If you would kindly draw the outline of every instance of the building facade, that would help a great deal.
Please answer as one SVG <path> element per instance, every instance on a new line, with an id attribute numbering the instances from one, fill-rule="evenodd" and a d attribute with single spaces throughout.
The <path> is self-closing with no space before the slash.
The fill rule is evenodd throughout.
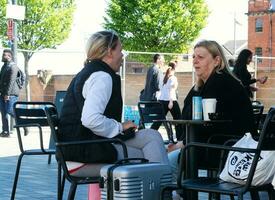
<path id="1" fill-rule="evenodd" d="M 261 57 L 275 57 L 275 0 L 249 0 L 248 3 L 248 48 L 253 51 L 254 55 Z M 270 70 L 275 69 L 275 60 L 267 58 L 258 59 L 258 69 L 266 70 Z"/>

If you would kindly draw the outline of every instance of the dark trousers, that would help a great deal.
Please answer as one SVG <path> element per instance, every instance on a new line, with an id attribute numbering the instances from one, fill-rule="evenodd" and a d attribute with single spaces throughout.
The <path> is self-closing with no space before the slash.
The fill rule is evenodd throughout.
<path id="1" fill-rule="evenodd" d="M 179 105 L 177 101 L 173 101 L 173 105 L 172 109 L 169 109 L 168 107 L 169 101 L 161 101 L 163 100 L 159 101 L 162 105 L 163 107 L 164 113 L 166 116 L 169 110 L 174 120 L 181 119 L 181 113 Z M 181 125 L 177 125 L 175 126 L 176 134 L 177 139 L 180 139 L 183 131 L 183 129 Z M 153 129 L 158 130 L 161 124 L 162 123 L 153 123 L 151 127 Z"/>
<path id="2" fill-rule="evenodd" d="M 11 96 L 10 95 L 9 100 L 5 101 L 3 96 L 0 96 L 0 108 L 2 120 L 2 131 L 9 132 L 9 128 L 8 115 L 9 113 L 12 117 L 14 116 L 13 107 L 14 103 L 18 100 L 18 97 L 16 96 Z"/>

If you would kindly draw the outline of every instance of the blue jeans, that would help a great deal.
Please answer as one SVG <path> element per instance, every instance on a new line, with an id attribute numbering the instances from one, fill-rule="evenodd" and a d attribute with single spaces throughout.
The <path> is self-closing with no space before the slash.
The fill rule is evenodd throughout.
<path id="1" fill-rule="evenodd" d="M 177 177 L 179 168 L 179 164 L 178 162 L 181 149 L 176 149 L 178 150 L 175 150 L 169 153 L 168 155 L 169 163 L 171 167 L 172 173 L 172 182 L 175 183 L 177 182 Z"/>
<path id="2" fill-rule="evenodd" d="M 9 132 L 9 125 L 8 118 L 8 114 L 14 117 L 13 107 L 14 103 L 18 100 L 18 97 L 16 96 L 9 96 L 9 100 L 5 101 L 3 96 L 0 96 L 0 108 L 2 119 L 2 131 Z"/>

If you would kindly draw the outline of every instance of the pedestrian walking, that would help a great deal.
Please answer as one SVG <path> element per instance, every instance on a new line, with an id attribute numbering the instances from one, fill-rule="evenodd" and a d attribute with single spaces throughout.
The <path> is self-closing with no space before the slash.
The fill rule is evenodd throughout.
<path id="1" fill-rule="evenodd" d="M 11 50 L 7 49 L 6 48 L 3 52 L 2 57 L 2 61 L 4 64 L 1 69 L 0 76 L 0 106 L 2 125 L 2 131 L 0 134 L 1 137 L 8 137 L 10 136 L 9 127 L 8 114 L 12 116 L 13 117 L 14 116 L 13 109 L 13 105 L 18 99 L 18 97 L 20 89 L 18 85 L 16 80 L 18 76 L 19 70 L 19 69 L 16 65 L 13 60 L 13 54 Z"/>

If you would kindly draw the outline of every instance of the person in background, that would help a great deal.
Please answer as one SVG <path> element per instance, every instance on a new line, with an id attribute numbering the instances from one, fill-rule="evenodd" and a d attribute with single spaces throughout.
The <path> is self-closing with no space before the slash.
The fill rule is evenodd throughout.
<path id="1" fill-rule="evenodd" d="M 20 89 L 16 81 L 19 69 L 13 61 L 13 54 L 11 50 L 7 49 L 6 48 L 3 52 L 2 57 L 2 61 L 4 64 L 1 69 L 0 76 L 0 105 L 2 124 L 2 131 L 0 134 L 1 137 L 8 137 L 10 136 L 9 127 L 8 114 L 13 117 L 14 116 L 13 109 L 13 104 L 18 100 L 18 96 L 20 91 Z"/>
<path id="2" fill-rule="evenodd" d="M 217 102 L 216 107 L 216 112 L 222 114 L 223 119 L 231 120 L 230 126 L 214 127 L 216 128 L 206 127 L 197 127 L 196 132 L 199 136 L 199 142 L 207 142 L 210 137 L 218 133 L 240 136 L 244 136 L 244 133 L 249 132 L 253 135 L 257 134 L 256 128 L 254 123 L 254 119 L 252 107 L 250 100 L 244 88 L 241 83 L 231 72 L 228 67 L 228 64 L 221 47 L 216 41 L 204 40 L 197 43 L 194 48 L 193 61 L 193 67 L 194 67 L 197 79 L 195 84 L 189 92 L 184 101 L 184 106 L 182 112 L 182 118 L 188 120 L 192 119 L 192 96 L 200 96 L 203 98 L 216 98 Z M 168 148 L 170 162 L 174 176 L 173 175 L 175 181 L 178 168 L 178 156 L 181 148 L 184 147 L 185 141 L 184 133 L 181 140 L 176 144 L 170 144 Z M 216 166 L 216 160 L 211 159 L 211 156 L 207 156 L 206 152 L 199 151 L 200 158 L 198 161 L 200 166 Z M 216 143 L 223 144 L 224 140 L 221 138 L 215 141 Z"/>
<path id="3" fill-rule="evenodd" d="M 160 93 L 159 102 L 163 105 L 165 116 L 169 110 L 173 117 L 173 119 L 181 119 L 181 113 L 179 105 L 177 99 L 177 93 L 178 83 L 176 75 L 175 77 L 176 62 L 171 62 L 168 64 L 168 68 L 166 71 L 163 81 L 163 85 L 161 89 Z M 180 125 L 176 125 L 176 135 L 178 139 L 182 133 L 182 126 Z M 161 124 L 157 123 L 153 123 L 152 128 L 157 130 Z"/>
<path id="4" fill-rule="evenodd" d="M 154 101 L 158 100 L 160 94 L 159 93 L 160 90 L 162 86 L 163 80 L 163 73 L 161 69 L 162 66 L 163 68 L 165 61 L 164 56 L 159 54 L 155 54 L 153 58 L 153 65 L 148 69 L 146 79 L 145 87 L 140 93 L 140 101 Z"/>
<path id="5" fill-rule="evenodd" d="M 235 60 L 232 58 L 231 58 L 228 60 L 229 68 L 232 72 L 233 71 L 235 63 Z"/>
<path id="6" fill-rule="evenodd" d="M 95 33 L 89 38 L 86 49 L 87 57 L 83 68 L 73 79 L 68 87 L 61 112 L 59 129 L 61 141 L 92 140 L 107 138 L 119 138 L 125 141 L 127 148 L 129 157 L 140 157 L 145 158 L 152 162 L 168 163 L 168 159 L 162 138 L 159 132 L 151 129 L 145 129 L 132 134 L 136 126 L 132 121 L 121 122 L 122 114 L 121 77 L 117 74 L 120 68 L 123 56 L 122 51 L 122 44 L 117 34 L 111 31 L 101 31 Z M 85 145 L 72 147 L 64 151 L 64 155 L 67 160 L 84 163 L 78 170 L 74 171 L 74 175 L 92 174 L 94 170 L 92 166 L 86 163 L 112 163 L 119 159 L 123 159 L 123 153 L 120 145 L 104 144 L 98 145 Z"/>
<path id="7" fill-rule="evenodd" d="M 256 79 L 257 78 L 252 78 L 247 68 L 247 64 L 248 66 L 252 60 L 253 52 L 248 49 L 243 49 L 238 56 L 234 66 L 233 72 L 236 76 L 241 81 L 247 92 L 247 93 L 251 99 L 253 96 L 253 92 L 257 91 L 259 89 L 251 85 L 252 84 L 258 82 L 262 84 L 264 84 L 267 80 L 268 77 L 266 76 L 261 77 Z"/>

